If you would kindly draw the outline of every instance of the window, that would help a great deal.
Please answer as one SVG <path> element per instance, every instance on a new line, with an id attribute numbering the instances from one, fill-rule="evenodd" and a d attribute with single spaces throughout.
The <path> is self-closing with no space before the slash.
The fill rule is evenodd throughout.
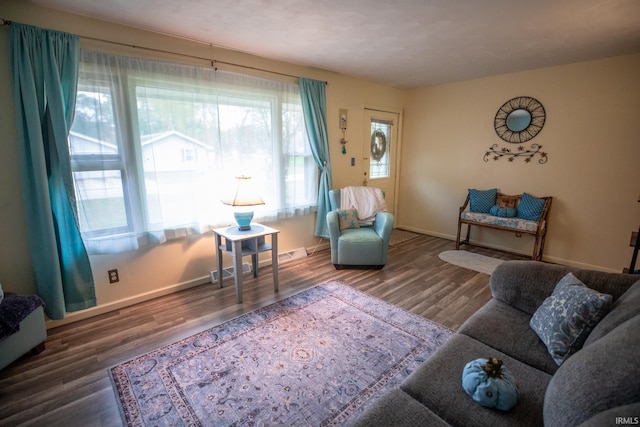
<path id="1" fill-rule="evenodd" d="M 111 252 L 136 248 L 143 244 L 160 242 L 232 223 L 232 210 L 220 203 L 237 175 L 250 175 L 266 205 L 255 208 L 257 220 L 312 212 L 316 204 L 317 190 L 317 171 L 307 139 L 297 84 L 269 80 L 205 68 L 115 56 L 96 52 L 82 51 L 75 117 L 69 139 L 80 227 L 91 253 Z"/>
<path id="2" fill-rule="evenodd" d="M 181 151 L 182 162 L 185 163 L 195 161 L 197 156 L 197 152 L 193 149 L 184 149 L 184 147 Z"/>

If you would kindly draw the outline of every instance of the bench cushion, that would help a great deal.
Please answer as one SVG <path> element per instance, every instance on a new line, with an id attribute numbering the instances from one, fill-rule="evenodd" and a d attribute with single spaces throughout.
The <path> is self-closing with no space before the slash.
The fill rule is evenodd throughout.
<path id="1" fill-rule="evenodd" d="M 466 211 L 461 213 L 461 219 L 467 221 L 471 221 L 483 224 L 499 226 L 533 233 L 536 233 L 538 229 L 538 224 L 536 221 L 526 220 L 521 218 L 515 217 L 510 218 L 506 217 L 499 217 L 484 213 Z M 544 230 L 545 224 L 543 220 L 541 230 Z"/>

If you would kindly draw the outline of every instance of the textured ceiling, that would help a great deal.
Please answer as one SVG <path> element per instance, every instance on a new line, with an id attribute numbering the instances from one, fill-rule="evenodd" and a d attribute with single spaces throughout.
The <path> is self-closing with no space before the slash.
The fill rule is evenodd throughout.
<path id="1" fill-rule="evenodd" d="M 269 0 L 27 0 L 31 3 L 203 42 L 268 58 L 327 70 L 401 88 L 408 88 L 451 82 L 600 58 L 640 52 L 640 0 Z"/>

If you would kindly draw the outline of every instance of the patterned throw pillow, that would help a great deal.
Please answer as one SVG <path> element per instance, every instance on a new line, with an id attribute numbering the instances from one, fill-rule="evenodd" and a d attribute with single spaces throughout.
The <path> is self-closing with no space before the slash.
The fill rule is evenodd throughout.
<path id="1" fill-rule="evenodd" d="M 524 192 L 520 201 L 517 208 L 518 217 L 526 220 L 537 221 L 542 214 L 545 203 L 545 199 L 536 198 Z"/>
<path id="2" fill-rule="evenodd" d="M 484 213 L 489 213 L 492 206 L 494 206 L 496 201 L 497 190 L 495 187 L 494 189 L 486 190 L 468 189 L 470 204 L 470 208 L 471 212 Z"/>
<path id="3" fill-rule="evenodd" d="M 612 302 L 612 295 L 603 294 L 587 287 L 570 272 L 559 281 L 550 297 L 546 298 L 542 305 L 537 309 L 530 321 L 530 326 L 544 343 L 555 362 L 560 365 L 570 356 L 580 349 L 591 331 L 608 312 Z"/>
<path id="4" fill-rule="evenodd" d="M 339 224 L 339 230 L 350 229 L 355 229 L 360 227 L 358 219 L 357 211 L 354 207 L 350 209 L 342 210 L 338 210 Z"/>

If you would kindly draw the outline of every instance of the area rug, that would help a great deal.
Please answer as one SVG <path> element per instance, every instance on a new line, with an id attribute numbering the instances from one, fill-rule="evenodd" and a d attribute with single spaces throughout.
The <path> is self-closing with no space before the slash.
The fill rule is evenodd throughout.
<path id="1" fill-rule="evenodd" d="M 444 261 L 451 264 L 476 271 L 490 275 L 491 275 L 496 267 L 501 264 L 504 260 L 497 259 L 479 254 L 474 253 L 463 250 L 450 250 L 439 253 L 439 258 Z"/>
<path id="2" fill-rule="evenodd" d="M 109 370 L 125 425 L 133 426 L 262 426 L 282 424 L 292 426 L 331 426 L 348 424 L 376 397 L 399 384 L 454 333 L 447 328 L 389 304 L 337 281 L 330 281 L 116 366 Z"/>
<path id="3" fill-rule="evenodd" d="M 391 235 L 389 243 L 390 247 L 391 246 L 397 245 L 411 240 L 420 236 L 420 234 L 405 230 L 397 229 L 393 229 Z"/>

